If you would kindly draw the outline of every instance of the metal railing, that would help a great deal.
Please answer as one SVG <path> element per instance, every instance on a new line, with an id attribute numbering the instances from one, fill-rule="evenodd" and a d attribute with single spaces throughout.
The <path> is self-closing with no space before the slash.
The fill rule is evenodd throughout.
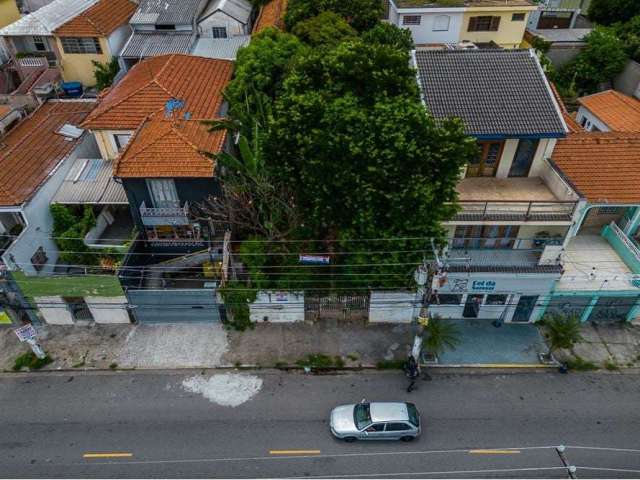
<path id="1" fill-rule="evenodd" d="M 640 261 L 640 249 L 624 232 L 615 222 L 611 222 L 610 226 L 612 231 L 625 246 L 634 256 L 639 263 Z"/>
<path id="2" fill-rule="evenodd" d="M 454 216 L 452 220 L 457 221 L 492 220 L 526 221 L 533 220 L 571 221 L 577 202 L 536 202 L 532 201 L 528 202 L 508 201 L 493 202 L 477 201 L 464 201 L 459 203 L 461 210 Z"/>
<path id="3" fill-rule="evenodd" d="M 140 214 L 143 218 L 148 217 L 188 217 L 189 208 L 188 201 L 181 207 L 180 206 L 174 207 L 147 207 L 143 201 L 140 207 Z"/>

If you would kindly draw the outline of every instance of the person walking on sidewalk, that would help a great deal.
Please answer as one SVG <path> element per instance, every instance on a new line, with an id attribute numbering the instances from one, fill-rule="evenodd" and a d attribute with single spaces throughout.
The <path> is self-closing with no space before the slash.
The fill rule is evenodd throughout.
<path id="1" fill-rule="evenodd" d="M 420 374 L 420 369 L 418 364 L 413 356 L 414 355 L 409 355 L 404 367 L 405 375 L 409 378 L 410 382 L 407 388 L 407 393 L 411 393 L 411 392 L 415 387 L 415 383 Z"/>

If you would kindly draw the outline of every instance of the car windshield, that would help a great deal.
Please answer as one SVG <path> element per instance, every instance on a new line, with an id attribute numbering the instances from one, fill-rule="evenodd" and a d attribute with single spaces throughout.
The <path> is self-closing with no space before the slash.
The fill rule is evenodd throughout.
<path id="1" fill-rule="evenodd" d="M 370 408 L 369 403 L 360 403 L 355 406 L 354 411 L 354 419 L 357 429 L 361 430 L 367 426 L 371 423 Z"/>
<path id="2" fill-rule="evenodd" d="M 407 407 L 409 419 L 411 423 L 417 427 L 421 426 L 420 425 L 419 415 L 417 409 L 414 404 L 410 403 L 407 403 Z"/>

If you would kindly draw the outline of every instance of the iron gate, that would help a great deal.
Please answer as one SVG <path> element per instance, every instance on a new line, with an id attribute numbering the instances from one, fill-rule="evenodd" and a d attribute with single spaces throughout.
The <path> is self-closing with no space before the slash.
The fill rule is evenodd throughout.
<path id="1" fill-rule="evenodd" d="M 370 294 L 347 294 L 315 295 L 305 293 L 305 321 L 329 320 L 348 321 L 368 321 L 370 298 Z"/>
<path id="2" fill-rule="evenodd" d="M 197 322 L 217 322 L 221 321 L 220 312 L 220 306 L 216 300 L 216 289 L 206 289 L 190 290 L 183 289 L 179 290 L 131 290 L 127 292 L 128 300 L 137 323 L 174 323 Z"/>

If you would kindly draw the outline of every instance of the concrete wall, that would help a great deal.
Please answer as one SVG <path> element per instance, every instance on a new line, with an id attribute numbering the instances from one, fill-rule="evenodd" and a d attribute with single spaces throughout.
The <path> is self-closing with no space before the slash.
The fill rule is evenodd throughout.
<path id="1" fill-rule="evenodd" d="M 254 322 L 264 322 L 281 323 L 300 322 L 304 321 L 304 294 L 300 292 L 272 291 L 262 291 L 257 294 L 256 301 L 250 305 L 250 319 Z"/>
<path id="2" fill-rule="evenodd" d="M 127 300 L 126 297 L 85 297 L 85 301 L 96 323 L 103 324 L 126 324 L 130 323 L 130 318 L 126 308 L 127 304 Z"/>
<path id="3" fill-rule="evenodd" d="M 539 175 L 544 181 L 547 186 L 558 199 L 569 201 L 576 201 L 580 198 L 573 190 L 551 166 L 545 160 L 544 165 L 545 166 L 540 168 Z"/>
<path id="4" fill-rule="evenodd" d="M 556 43 L 552 45 L 546 55 L 549 59 L 555 68 L 560 68 L 562 67 L 574 59 L 580 52 L 584 48 L 585 44 L 581 42 L 579 43 L 564 45 Z"/>
<path id="5" fill-rule="evenodd" d="M 479 8 L 475 9 L 466 9 L 463 19 L 460 34 L 459 41 L 470 41 L 476 43 L 494 42 L 504 48 L 518 48 L 522 42 L 527 24 L 527 20 L 530 13 L 535 8 L 522 9 L 514 8 L 498 9 Z M 501 17 L 500 24 L 497 31 L 470 32 L 468 30 L 470 18 L 477 16 L 497 16 Z M 525 17 L 523 21 L 513 21 L 511 16 L 515 13 L 524 13 Z"/>
<path id="6" fill-rule="evenodd" d="M 49 297 L 35 297 L 34 300 L 39 310 L 41 316 L 46 323 L 53 325 L 73 325 L 74 323 L 73 317 L 62 297 L 58 296 L 53 296 Z"/>
<path id="7" fill-rule="evenodd" d="M 131 35 L 133 30 L 129 24 L 125 23 L 111 33 L 107 40 L 110 55 L 117 57 L 120 53 L 124 45 Z"/>
<path id="8" fill-rule="evenodd" d="M 463 14 L 449 11 L 424 13 L 424 11 L 420 13 L 405 13 L 399 14 L 395 22 L 398 27 L 410 30 L 415 44 L 426 44 L 458 43 L 463 19 Z M 439 16 L 449 16 L 449 25 L 447 31 L 434 31 L 434 23 Z M 419 15 L 421 18 L 420 25 L 403 25 L 403 17 L 407 15 Z"/>
<path id="9" fill-rule="evenodd" d="M 619 91 L 629 96 L 635 96 L 640 99 L 640 63 L 630 60 L 623 71 L 614 81 L 614 88 Z"/>
<path id="10" fill-rule="evenodd" d="M 582 125 L 584 120 L 584 126 L 585 130 L 590 131 L 597 131 L 606 132 L 610 131 L 610 128 L 589 110 L 583 106 L 580 106 L 578 111 L 576 115 L 576 120 L 578 124 Z"/>
<path id="11" fill-rule="evenodd" d="M 47 275 L 53 272 L 53 266 L 57 261 L 59 256 L 57 247 L 54 240 L 50 238 L 53 234 L 53 220 L 50 213 L 49 207 L 53 197 L 62 184 L 76 158 L 89 158 L 97 153 L 95 143 L 90 135 L 85 135 L 84 139 L 65 160 L 61 162 L 45 183 L 38 190 L 35 194 L 23 208 L 23 213 L 27 226 L 2 257 L 10 268 L 22 270 L 26 275 Z M 47 265 L 39 272 L 31 265 L 31 258 L 41 246 L 48 257 Z"/>
<path id="12" fill-rule="evenodd" d="M 416 302 L 416 294 L 411 292 L 372 291 L 370 296 L 369 319 L 369 323 L 411 323 L 413 319 L 419 312 L 419 308 L 415 308 Z"/>

